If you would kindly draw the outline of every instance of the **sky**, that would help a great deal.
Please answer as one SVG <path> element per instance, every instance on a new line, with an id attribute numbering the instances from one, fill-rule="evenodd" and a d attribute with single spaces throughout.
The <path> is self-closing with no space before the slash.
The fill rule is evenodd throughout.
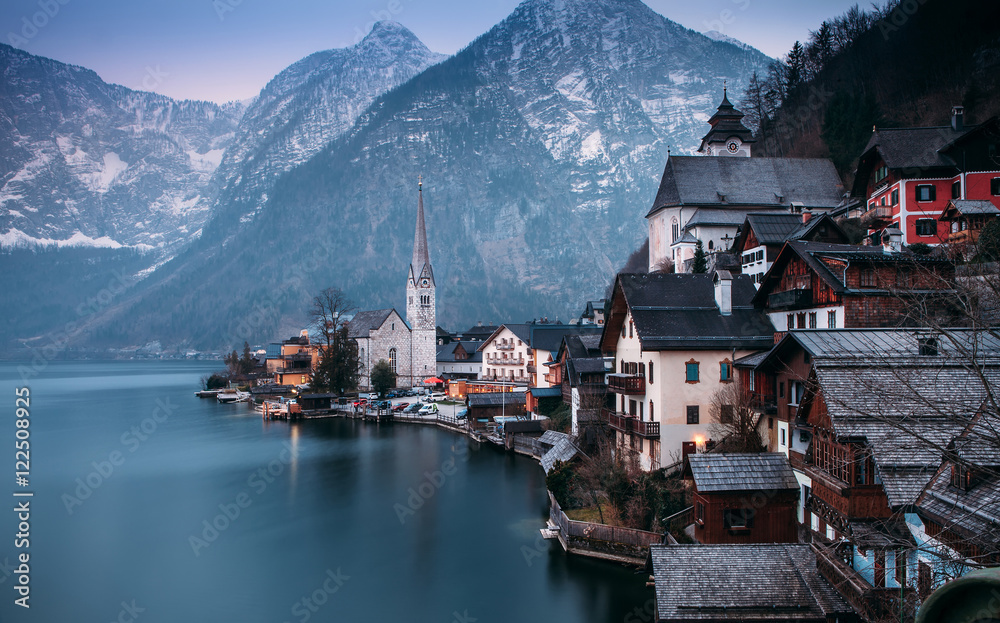
<path id="1" fill-rule="evenodd" d="M 145 0 L 6 0 L 0 4 L 0 41 L 35 54 L 94 70 L 106 81 L 137 89 L 153 91 L 178 99 L 201 99 L 219 102 L 248 99 L 256 95 L 273 76 L 292 63 L 316 51 L 353 45 L 368 32 L 375 20 L 392 19 L 408 27 L 433 51 L 452 55 L 511 13 L 520 0 L 471 1 L 467 0 L 251 0 L 176 0 L 152 2 Z M 748 43 L 772 57 L 782 57 L 796 40 L 803 40 L 824 20 L 842 13 L 858 0 L 644 0 L 653 10 L 699 33 L 714 29 Z"/>

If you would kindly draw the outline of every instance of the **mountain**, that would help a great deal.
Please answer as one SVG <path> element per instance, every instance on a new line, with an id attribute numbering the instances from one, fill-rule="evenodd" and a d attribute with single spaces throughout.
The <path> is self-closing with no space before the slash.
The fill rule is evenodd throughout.
<path id="1" fill-rule="evenodd" d="M 655 192 L 668 148 L 687 153 L 696 148 L 720 99 L 724 79 L 737 91 L 744 87 L 752 71 L 765 68 L 770 59 L 756 51 L 713 40 L 662 17 L 637 0 L 529 0 L 462 51 L 375 100 L 349 131 L 280 177 L 261 204 L 221 208 L 189 250 L 154 273 L 128 305 L 122 305 L 93 337 L 95 343 L 141 344 L 154 336 L 166 344 L 223 348 L 246 339 L 262 341 L 301 328 L 310 297 L 325 286 L 341 286 L 362 308 L 403 307 L 403 283 L 412 242 L 417 175 L 423 175 L 431 253 L 438 289 L 438 319 L 445 326 L 524 319 L 534 315 L 565 316 L 602 291 L 613 270 L 645 235 L 644 215 Z"/>
<path id="2" fill-rule="evenodd" d="M 244 110 L 241 104 L 220 105 L 196 101 L 175 101 L 167 97 L 105 83 L 92 71 L 29 54 L 0 43 L 0 237 L 0 243 L 169 249 L 189 241 L 207 217 L 207 209 L 198 206 L 202 189 L 219 165 Z"/>
<path id="3" fill-rule="evenodd" d="M 355 46 L 315 53 L 286 68 L 268 83 L 245 113 L 236 132 L 235 140 L 226 152 L 213 182 L 219 190 L 214 200 L 214 212 L 234 214 L 246 221 L 266 202 L 268 191 L 283 173 L 304 163 L 326 146 L 349 130 L 360 115 L 376 98 L 405 82 L 429 67 L 444 60 L 446 56 L 432 52 L 410 31 L 397 22 L 377 22 L 370 33 Z"/>

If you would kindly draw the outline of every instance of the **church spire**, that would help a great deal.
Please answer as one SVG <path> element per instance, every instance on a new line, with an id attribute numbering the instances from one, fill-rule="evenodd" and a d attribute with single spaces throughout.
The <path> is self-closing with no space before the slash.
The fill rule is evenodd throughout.
<path id="1" fill-rule="evenodd" d="M 422 192 L 422 175 L 418 179 L 418 205 L 415 236 L 412 263 L 411 261 L 410 272 L 411 278 L 415 281 L 423 277 L 427 277 L 433 280 L 429 257 Z"/>

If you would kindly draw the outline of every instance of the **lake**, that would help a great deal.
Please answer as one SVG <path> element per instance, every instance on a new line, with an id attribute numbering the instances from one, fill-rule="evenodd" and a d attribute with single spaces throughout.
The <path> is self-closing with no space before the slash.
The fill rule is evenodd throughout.
<path id="1" fill-rule="evenodd" d="M 66 623 L 79 621 L 202 622 L 386 621 L 449 622 L 539 621 L 622 622 L 652 597 L 643 574 L 615 564 L 566 556 L 556 543 L 538 538 L 548 513 L 543 473 L 536 461 L 480 446 L 453 432 L 416 424 L 378 424 L 338 419 L 267 423 L 245 405 L 223 405 L 194 397 L 201 377 L 222 367 L 218 362 L 54 362 L 23 384 L 14 363 L 0 363 L 0 395 L 8 397 L 0 427 L 0 465 L 6 466 L 8 486 L 0 489 L 14 507 L 13 491 L 32 491 L 30 523 L 30 612 L 15 605 L 15 551 L 16 512 L 2 513 L 0 525 L 0 620 Z M 15 387 L 31 388 L 31 485 L 23 490 L 14 483 Z"/>

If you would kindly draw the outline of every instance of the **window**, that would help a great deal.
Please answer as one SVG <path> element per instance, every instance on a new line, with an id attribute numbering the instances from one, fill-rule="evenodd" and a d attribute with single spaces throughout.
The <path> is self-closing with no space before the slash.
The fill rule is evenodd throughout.
<path id="1" fill-rule="evenodd" d="M 794 314 L 788 314 L 787 317 L 787 323 L 786 325 L 789 330 L 794 328 Z"/>
<path id="2" fill-rule="evenodd" d="M 732 424 L 734 417 L 734 405 L 720 405 L 720 423 L 725 424 Z"/>
<path id="3" fill-rule="evenodd" d="M 828 328 L 833 329 L 837 329 L 837 316 L 836 311 L 829 311 L 828 314 Z"/>
<path id="4" fill-rule="evenodd" d="M 389 349 L 389 364 L 391 369 L 393 373 L 397 373 L 397 352 L 395 348 Z"/>
<path id="5" fill-rule="evenodd" d="M 629 338 L 632 338 L 634 335 L 634 324 L 631 319 L 629 322 Z"/>
<path id="6" fill-rule="evenodd" d="M 907 287 L 910 285 L 911 275 L 910 270 L 906 268 L 899 268 L 896 273 L 896 285 L 900 287 Z"/>
<path id="7" fill-rule="evenodd" d="M 686 407 L 687 424 L 699 424 L 699 405 L 690 405 Z"/>
<path id="8" fill-rule="evenodd" d="M 804 383 L 799 381 L 789 381 L 789 404 L 792 406 L 798 406 L 804 394 Z"/>
<path id="9" fill-rule="evenodd" d="M 727 360 L 720 363 L 720 382 L 729 382 L 733 380 L 732 375 L 732 363 Z"/>
<path id="10" fill-rule="evenodd" d="M 786 429 L 782 428 L 779 431 L 779 437 L 780 435 L 779 444 L 781 446 L 786 446 L 787 444 L 786 433 Z"/>
<path id="11" fill-rule="evenodd" d="M 649 372 L 649 376 L 648 381 L 650 385 L 652 385 L 654 380 L 654 366 L 653 362 L 649 362 L 648 367 Z"/>
<path id="12" fill-rule="evenodd" d="M 935 236 L 937 232 L 937 221 L 933 219 L 918 219 L 915 224 L 916 235 L 926 237 L 931 236 Z"/>
<path id="13" fill-rule="evenodd" d="M 996 196 L 1000 196 L 1000 178 L 992 178 L 990 186 L 991 190 L 991 195 Z"/>
<path id="14" fill-rule="evenodd" d="M 961 196 L 961 180 L 956 180 L 958 181 L 953 182 L 951 192 L 951 199 L 959 199 Z"/>
<path id="15" fill-rule="evenodd" d="M 699 363 L 692 360 L 685 364 L 686 368 L 686 383 L 699 383 Z"/>
<path id="16" fill-rule="evenodd" d="M 703 502 L 699 501 L 696 504 L 695 509 L 696 521 L 700 524 L 704 524 L 705 518 L 705 506 Z"/>
<path id="17" fill-rule="evenodd" d="M 817 328 L 817 312 L 810 312 L 808 320 L 810 329 L 814 329 Z"/>
<path id="18" fill-rule="evenodd" d="M 934 201 L 936 198 L 936 188 L 932 185 L 916 185 L 916 197 L 917 201 L 924 202 Z"/>
<path id="19" fill-rule="evenodd" d="M 779 398 L 784 398 L 785 394 L 785 384 L 782 380 L 782 382 L 779 382 Z"/>
<path id="20" fill-rule="evenodd" d="M 939 352 L 938 347 L 938 343 L 936 338 L 931 337 L 929 338 L 918 338 L 918 351 L 920 356 L 937 356 Z"/>
<path id="21" fill-rule="evenodd" d="M 708 248 L 710 251 L 714 249 L 714 241 L 710 240 L 709 240 L 708 244 Z"/>
<path id="22" fill-rule="evenodd" d="M 875 183 L 878 183 L 884 179 L 888 176 L 888 169 L 886 165 L 879 167 L 875 172 Z"/>
<path id="23" fill-rule="evenodd" d="M 797 325 L 800 330 L 806 328 L 806 313 L 798 313 L 797 316 Z"/>
<path id="24" fill-rule="evenodd" d="M 671 242 L 676 242 L 679 237 L 679 226 L 678 222 L 676 218 L 672 219 L 671 230 L 672 235 Z"/>
<path id="25" fill-rule="evenodd" d="M 874 269 L 869 267 L 865 267 L 860 269 L 860 287 L 875 287 L 875 273 Z"/>
<path id="26" fill-rule="evenodd" d="M 655 421 L 655 420 L 654 413 L 655 415 L 654 406 L 654 402 L 650 399 L 649 406 L 649 420 L 651 421 Z"/>
<path id="27" fill-rule="evenodd" d="M 723 512 L 723 518 L 724 528 L 734 530 L 747 530 L 752 528 L 753 520 L 753 510 L 742 508 L 740 509 L 725 509 Z"/>
<path id="28" fill-rule="evenodd" d="M 894 206 L 899 204 L 899 191 L 898 189 L 894 189 L 891 193 L 891 204 Z"/>
<path id="29" fill-rule="evenodd" d="M 955 487 L 967 491 L 971 483 L 970 471 L 966 465 L 954 464 L 951 469 L 951 484 Z"/>

